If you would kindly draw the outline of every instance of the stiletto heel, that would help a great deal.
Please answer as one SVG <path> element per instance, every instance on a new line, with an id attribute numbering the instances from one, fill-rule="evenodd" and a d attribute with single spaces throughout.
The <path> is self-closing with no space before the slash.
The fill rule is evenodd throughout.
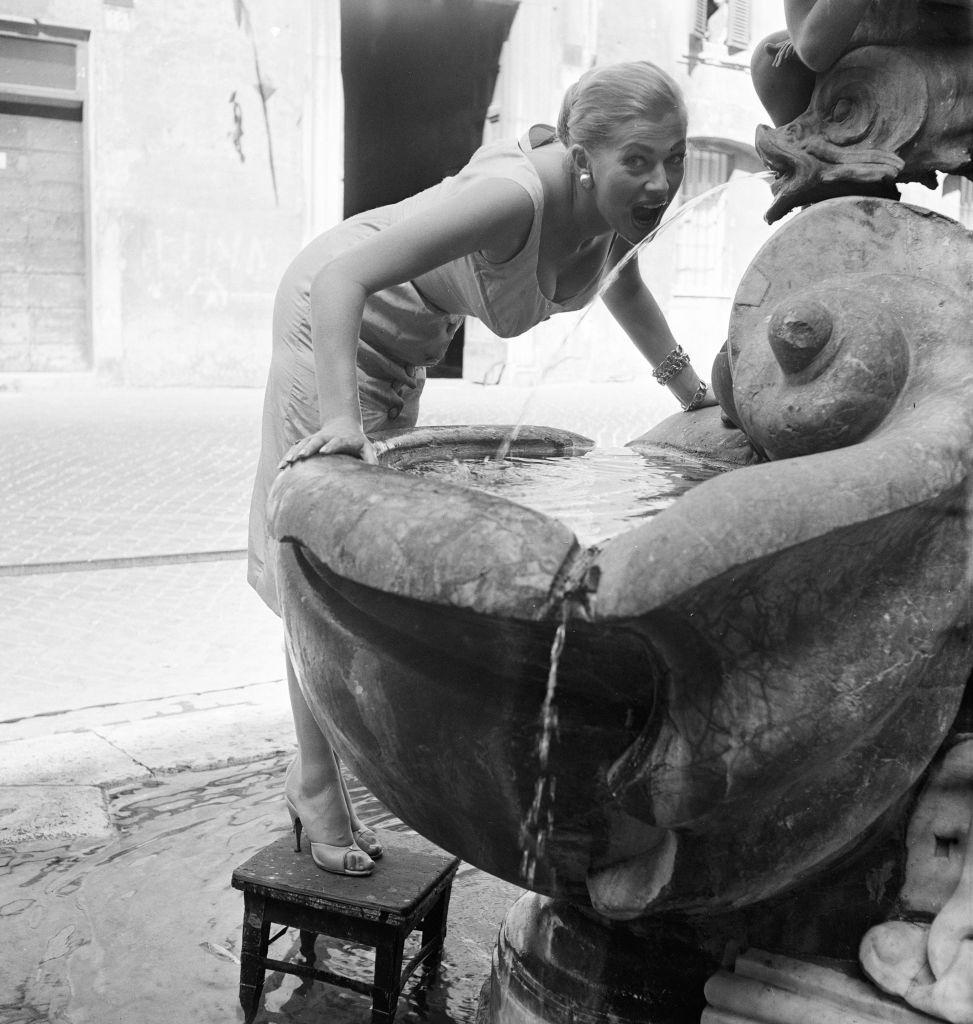
<path id="1" fill-rule="evenodd" d="M 301 844 L 302 822 L 296 810 L 293 806 L 289 799 L 285 795 L 285 801 L 294 831 L 295 839 L 295 852 L 301 852 Z"/>
<path id="2" fill-rule="evenodd" d="M 337 846 L 309 840 L 310 850 L 313 861 L 319 868 L 335 874 L 361 877 L 371 875 L 375 866 L 369 855 L 353 842 L 346 846 Z M 291 800 L 285 795 L 285 803 L 294 827 L 296 847 L 294 852 L 300 852 L 300 840 L 302 829 L 301 819 Z M 368 863 L 366 867 L 356 867 L 348 863 L 348 854 L 360 854 Z"/>

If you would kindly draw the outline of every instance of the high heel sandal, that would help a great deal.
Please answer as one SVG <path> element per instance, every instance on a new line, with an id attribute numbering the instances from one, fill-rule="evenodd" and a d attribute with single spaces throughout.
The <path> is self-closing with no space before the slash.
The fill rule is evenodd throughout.
<path id="1" fill-rule="evenodd" d="M 380 859 L 383 854 L 383 848 L 372 830 L 365 826 L 360 827 L 362 828 L 352 830 L 353 837 L 358 847 L 367 855 L 374 860 Z"/>
<path id="2" fill-rule="evenodd" d="M 309 840 L 310 850 L 314 863 L 322 869 L 335 874 L 360 877 L 370 875 L 374 869 L 370 856 L 354 842 L 347 846 L 335 846 Z M 295 837 L 295 852 L 301 852 L 302 823 L 300 816 L 289 798 L 285 794 L 285 803 L 293 825 Z M 348 854 L 361 854 L 369 860 L 369 866 L 365 868 L 349 867 L 347 860 Z"/>
<path id="3" fill-rule="evenodd" d="M 380 859 L 383 854 L 383 848 L 372 829 L 361 824 L 356 829 L 352 823 L 351 831 L 355 842 L 361 850 L 374 860 Z M 335 758 L 342 794 L 350 820 L 354 822 L 357 818 L 348 788 L 341 770 L 340 762 Z"/>

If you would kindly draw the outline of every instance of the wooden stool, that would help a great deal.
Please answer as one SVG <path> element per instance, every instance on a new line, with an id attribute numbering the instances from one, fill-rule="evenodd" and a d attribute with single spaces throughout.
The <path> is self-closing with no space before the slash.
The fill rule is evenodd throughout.
<path id="1" fill-rule="evenodd" d="M 233 871 L 232 886 L 244 892 L 244 916 L 241 953 L 240 998 L 247 1024 L 254 1020 L 267 969 L 323 981 L 372 996 L 372 1024 L 392 1024 L 402 986 L 422 963 L 435 970 L 442 950 L 452 883 L 460 860 L 418 836 L 383 831 L 380 836 L 385 852 L 370 876 L 358 877 L 334 875 L 315 867 L 305 842 L 303 853 L 294 852 L 292 835 L 275 840 Z M 315 967 L 314 942 L 319 933 L 375 948 L 375 971 L 373 985 Z M 300 949 L 306 964 L 277 960 L 267 956 L 268 946 L 290 927 L 300 929 Z M 411 932 L 421 929 L 421 948 L 402 969 L 404 942 Z M 271 922 L 285 926 L 271 938 Z"/>

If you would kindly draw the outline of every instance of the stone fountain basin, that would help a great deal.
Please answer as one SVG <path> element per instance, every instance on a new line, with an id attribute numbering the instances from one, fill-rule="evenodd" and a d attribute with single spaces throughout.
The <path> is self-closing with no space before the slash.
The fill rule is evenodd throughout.
<path id="1" fill-rule="evenodd" d="M 954 717 L 970 672 L 969 489 L 970 415 L 957 399 L 915 406 L 849 448 L 734 468 L 693 488 L 668 509 L 597 548 L 584 549 L 567 527 L 541 513 L 455 484 L 411 476 L 395 465 L 496 452 L 500 428 L 428 428 L 409 431 L 379 445 L 379 466 L 340 456 L 303 461 L 280 474 L 271 497 L 282 609 L 289 646 L 309 705 L 343 760 L 391 810 L 424 835 L 482 869 L 542 893 L 587 904 L 594 879 L 598 910 L 618 917 L 743 906 L 787 890 L 849 853 L 898 806 L 933 757 Z M 538 748 L 553 636 L 567 605 L 568 629 L 557 672 L 545 791 L 532 812 L 541 773 Z M 528 427 L 512 454 L 578 454 L 591 443 L 563 432 Z M 717 409 L 694 414 L 694 448 L 726 449 Z M 655 442 L 683 443 L 687 418 L 681 413 L 646 436 Z"/>

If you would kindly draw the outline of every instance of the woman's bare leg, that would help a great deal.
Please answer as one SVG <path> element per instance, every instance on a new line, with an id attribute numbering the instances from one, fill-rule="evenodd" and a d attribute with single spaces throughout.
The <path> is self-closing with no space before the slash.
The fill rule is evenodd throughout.
<path id="1" fill-rule="evenodd" d="M 311 841 L 336 846 L 348 846 L 354 842 L 353 823 L 349 809 L 350 801 L 346 803 L 344 785 L 334 752 L 318 726 L 304 698 L 289 656 L 285 655 L 289 694 L 297 741 L 298 751 L 285 779 L 285 793 L 301 817 L 303 827 Z"/>

